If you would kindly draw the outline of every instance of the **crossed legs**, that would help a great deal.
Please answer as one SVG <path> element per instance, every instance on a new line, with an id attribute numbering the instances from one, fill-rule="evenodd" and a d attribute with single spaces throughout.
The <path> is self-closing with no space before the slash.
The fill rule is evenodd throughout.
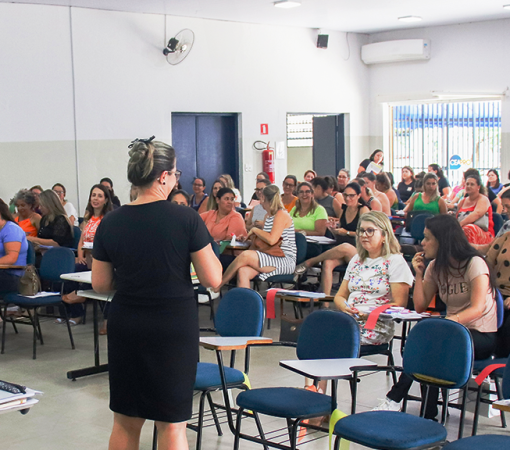
<path id="1" fill-rule="evenodd" d="M 257 252 L 253 250 L 246 250 L 238 256 L 236 258 L 228 267 L 226 271 L 224 272 L 221 284 L 214 291 L 219 292 L 222 286 L 229 282 L 237 273 L 237 286 L 240 287 L 250 288 L 250 281 L 260 273 L 268 273 L 274 271 L 276 267 L 270 266 L 260 268 L 259 259 Z"/>
<path id="2" fill-rule="evenodd" d="M 322 262 L 322 267 L 321 286 L 322 290 L 326 295 L 330 295 L 332 287 L 333 273 L 334 268 L 339 265 L 348 263 L 356 253 L 356 248 L 352 245 L 347 243 L 343 243 L 313 258 L 309 259 L 302 264 L 308 268 Z"/>
<path id="3" fill-rule="evenodd" d="M 126 416 L 118 413 L 114 413 L 114 423 L 109 445 L 109 450 L 138 450 L 141 430 L 145 422 L 145 419 Z M 158 448 L 161 450 L 188 450 L 188 444 L 186 434 L 186 422 L 174 423 L 160 422 L 156 422 L 158 433 Z"/>

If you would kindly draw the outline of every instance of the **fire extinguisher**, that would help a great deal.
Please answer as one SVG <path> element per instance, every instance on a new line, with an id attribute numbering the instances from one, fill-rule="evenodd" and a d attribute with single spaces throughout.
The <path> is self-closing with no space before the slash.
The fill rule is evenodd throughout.
<path id="1" fill-rule="evenodd" d="M 275 154 L 274 149 L 270 148 L 268 141 L 267 148 L 262 152 L 263 164 L 263 171 L 269 175 L 269 179 L 274 185 L 275 181 Z"/>

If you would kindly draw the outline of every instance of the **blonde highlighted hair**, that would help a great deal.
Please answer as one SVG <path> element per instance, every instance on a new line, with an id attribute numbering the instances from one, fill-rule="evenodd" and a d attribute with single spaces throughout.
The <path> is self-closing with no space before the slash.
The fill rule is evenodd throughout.
<path id="1" fill-rule="evenodd" d="M 160 176 L 162 172 L 166 171 L 171 172 L 175 167 L 175 151 L 172 146 L 159 141 L 139 140 L 135 140 L 132 145 L 129 152 L 130 159 L 128 163 L 128 169 L 127 171 L 128 179 L 135 187 L 145 187 L 149 185 Z"/>
<path id="2" fill-rule="evenodd" d="M 284 209 L 284 205 L 283 204 L 280 195 L 279 187 L 273 184 L 265 187 L 262 192 L 263 195 L 270 205 L 270 210 L 269 212 L 270 216 L 274 216 L 278 211 Z"/>
<path id="3" fill-rule="evenodd" d="M 361 226 L 361 222 L 371 222 L 379 229 L 380 229 L 383 236 L 383 240 L 381 257 L 386 257 L 393 254 L 400 254 L 400 245 L 393 232 L 393 229 L 391 223 L 388 218 L 383 212 L 377 211 L 371 211 L 362 215 L 359 220 L 356 233 L 358 234 L 358 238 L 356 240 L 356 244 L 357 252 L 362 263 L 370 256 L 368 252 L 361 244 L 361 240 L 359 237 L 359 230 Z"/>
<path id="4" fill-rule="evenodd" d="M 44 215 L 41 221 L 43 225 L 47 225 L 55 220 L 59 216 L 64 216 L 68 223 L 71 230 L 71 233 L 74 237 L 74 229 L 60 200 L 56 193 L 52 190 L 49 189 L 42 192 L 39 197 L 39 201 L 40 205 L 48 210 L 48 214 Z"/>

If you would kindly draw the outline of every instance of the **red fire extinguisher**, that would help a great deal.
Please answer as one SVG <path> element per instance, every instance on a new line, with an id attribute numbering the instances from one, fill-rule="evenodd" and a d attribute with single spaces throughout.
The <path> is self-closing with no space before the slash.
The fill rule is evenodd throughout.
<path id="1" fill-rule="evenodd" d="M 275 154 L 274 149 L 270 148 L 268 141 L 267 148 L 262 152 L 263 162 L 263 171 L 269 175 L 269 179 L 271 183 L 275 183 Z"/>

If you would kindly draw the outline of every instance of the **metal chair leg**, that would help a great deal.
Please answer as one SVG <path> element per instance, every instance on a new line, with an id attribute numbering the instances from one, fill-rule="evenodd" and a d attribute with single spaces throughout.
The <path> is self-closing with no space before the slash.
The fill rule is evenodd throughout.
<path id="1" fill-rule="evenodd" d="M 501 384 L 501 380 L 499 378 L 495 378 L 495 383 L 498 400 L 503 400 L 504 398 L 502 392 Z M 507 427 L 506 419 L 504 411 L 500 411 L 501 423 L 503 428 Z"/>
<path id="2" fill-rule="evenodd" d="M 197 433 L 196 450 L 201 450 L 201 445 L 203 426 L 204 410 L 204 406 L 206 395 L 205 391 L 204 393 L 203 391 L 200 397 L 199 408 L 198 422 L 197 429 Z"/>
<path id="3" fill-rule="evenodd" d="M 222 436 L 223 435 L 222 431 L 216 411 L 216 407 L 214 405 L 210 392 L 207 392 L 207 397 L 209 405 L 217 431 L 218 436 Z"/>
<path id="4" fill-rule="evenodd" d="M 67 309 L 64 304 L 64 311 L 65 319 L 67 326 L 68 331 L 71 343 L 72 348 L 74 351 L 75 347 L 74 340 L 72 333 L 68 315 Z"/>
<path id="5" fill-rule="evenodd" d="M 474 413 L 472 431 L 472 436 L 475 436 L 477 432 L 478 423 L 479 415 L 479 408 L 480 404 L 481 394 L 483 383 L 478 387 L 476 400 Z"/>

